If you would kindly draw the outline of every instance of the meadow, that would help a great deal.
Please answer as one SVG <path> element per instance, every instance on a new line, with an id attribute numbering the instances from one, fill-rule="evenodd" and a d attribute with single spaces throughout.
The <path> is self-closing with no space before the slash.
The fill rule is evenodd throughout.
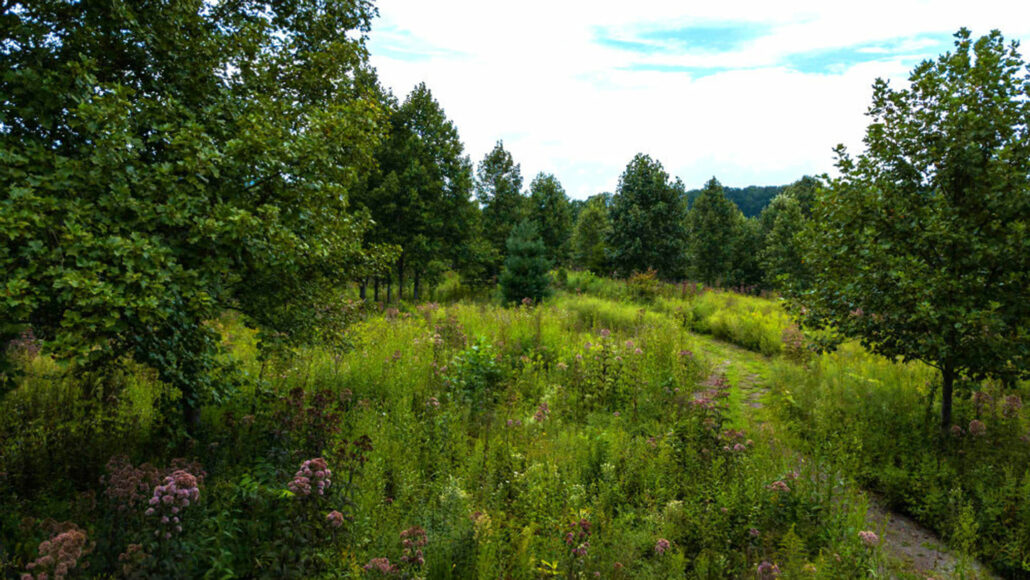
<path id="1" fill-rule="evenodd" d="M 1030 444 L 1027 439 L 1026 385 L 967 385 L 955 412 L 968 426 L 940 442 L 928 395 L 936 376 L 927 366 L 889 362 L 848 344 L 833 354 L 814 355 L 776 300 L 643 280 L 617 281 L 574 272 L 557 276 L 558 293 L 541 304 L 505 308 L 483 299 L 362 307 L 343 341 L 270 355 L 258 349 L 258 335 L 229 314 L 215 322 L 224 337 L 225 371 L 218 397 L 203 407 L 196 437 L 182 439 L 161 401 L 175 398 L 150 372 L 127 361 L 117 374 L 71 373 L 39 352 L 31 335 L 12 343 L 22 375 L 0 404 L 0 568 L 5 576 L 58 577 L 597 578 L 801 578 L 924 577 L 885 556 L 882 531 L 867 521 L 870 491 L 939 532 L 962 558 L 983 560 L 1007 578 L 1030 574 Z M 746 376 L 770 390 L 748 399 Z M 457 289 L 444 285 L 437 297 L 453 299 Z"/>

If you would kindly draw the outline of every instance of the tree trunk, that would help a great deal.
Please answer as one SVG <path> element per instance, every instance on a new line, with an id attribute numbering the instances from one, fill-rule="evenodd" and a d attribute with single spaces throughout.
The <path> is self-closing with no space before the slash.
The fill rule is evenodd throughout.
<path id="1" fill-rule="evenodd" d="M 403 295 L 405 280 L 404 273 L 404 254 L 402 253 L 398 261 L 398 300 L 403 302 Z"/>
<path id="2" fill-rule="evenodd" d="M 379 291 L 380 284 L 380 280 L 377 276 L 373 281 L 374 301 L 378 304 L 380 297 L 380 289 Z"/>
<path id="3" fill-rule="evenodd" d="M 953 364 L 950 361 L 945 363 L 942 372 L 942 398 L 941 421 L 941 428 L 942 432 L 946 432 L 951 427 L 952 413 L 952 400 L 954 380 L 956 372 Z"/>
<path id="4" fill-rule="evenodd" d="M 366 301 L 367 297 L 367 289 L 368 281 L 367 277 L 361 279 L 359 290 L 359 297 L 362 302 Z"/>
<path id="5" fill-rule="evenodd" d="M 420 272 L 417 268 L 414 273 L 413 296 L 413 300 L 417 303 L 420 298 Z"/>
<path id="6" fill-rule="evenodd" d="M 392 276 L 386 279 L 386 303 L 389 304 L 392 300 Z"/>

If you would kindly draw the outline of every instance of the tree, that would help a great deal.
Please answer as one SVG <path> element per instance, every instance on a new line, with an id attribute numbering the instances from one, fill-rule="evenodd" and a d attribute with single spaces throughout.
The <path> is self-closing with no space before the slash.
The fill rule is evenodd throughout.
<path id="1" fill-rule="evenodd" d="M 506 251 L 506 242 L 514 226 L 525 218 L 526 199 L 521 190 L 523 182 L 519 165 L 515 164 L 510 153 L 504 149 L 502 141 L 498 141 L 493 150 L 487 154 L 477 167 L 475 185 L 476 196 L 482 208 L 484 234 L 496 252 L 497 260 L 493 274 L 497 273 Z"/>
<path id="2" fill-rule="evenodd" d="M 736 226 L 736 235 L 732 242 L 730 261 L 731 266 L 725 282 L 730 286 L 745 291 L 753 292 L 763 285 L 765 273 L 760 256 L 765 243 L 765 236 L 758 218 L 747 218 L 741 215 Z"/>
<path id="3" fill-rule="evenodd" d="M 741 223 L 744 219 L 739 209 L 727 199 L 720 183 L 714 177 L 708 181 L 695 201 L 689 215 L 690 230 L 688 251 L 692 274 L 707 285 L 712 286 L 724 283 L 732 271 L 734 244 L 740 233 Z"/>
<path id="4" fill-rule="evenodd" d="M 803 227 L 805 222 L 802 205 L 797 198 L 786 192 L 775 198 L 762 214 L 762 219 L 771 222 L 760 253 L 760 261 L 765 274 L 765 284 L 771 288 L 782 288 L 788 284 L 798 289 L 807 288 L 810 278 L 809 270 L 803 259 L 801 247 L 796 237 Z"/>
<path id="5" fill-rule="evenodd" d="M 250 323 L 302 337 L 315 315 L 310 305 L 322 302 L 369 257 L 360 242 L 368 221 L 348 209 L 348 194 L 357 177 L 369 167 L 383 128 L 377 105 L 356 80 L 368 69 L 364 38 L 375 10 L 365 1 L 338 2 L 330 9 L 312 0 L 241 4 L 182 0 L 144 5 L 40 1 L 6 4 L 0 24 L 2 36 L 0 98 L 0 265 L 5 275 L 0 324 L 10 327 L 29 325 L 53 354 L 80 364 L 98 365 L 127 355 L 156 369 L 160 378 L 182 392 L 178 401 L 189 428 L 197 420 L 197 406 L 217 389 L 212 372 L 217 363 L 218 337 L 207 321 L 228 308 L 242 310 Z"/>
<path id="6" fill-rule="evenodd" d="M 516 302 L 528 298 L 537 303 L 549 293 L 549 283 L 548 272 L 550 264 L 546 257 L 546 247 L 532 222 L 523 221 L 514 228 L 507 241 L 507 255 L 499 283 L 506 302 Z"/>
<path id="7" fill-rule="evenodd" d="M 956 34 L 955 50 L 913 69 L 909 88 L 893 89 L 883 80 L 875 81 L 865 153 L 853 159 L 839 146 L 837 166 L 840 174 L 816 200 L 812 221 L 802 232 L 806 262 L 814 269 L 812 289 L 791 292 L 795 304 L 804 308 L 806 324 L 816 328 L 830 328 L 885 356 L 924 361 L 942 372 L 941 427 L 949 427 L 955 378 L 996 376 L 1013 380 L 1030 374 L 1030 163 L 1030 75 L 1014 44 L 1007 45 L 997 30 L 973 42 L 965 28 Z"/>
<path id="8" fill-rule="evenodd" d="M 422 281 L 452 265 L 462 257 L 476 220 L 475 209 L 470 200 L 471 168 L 456 128 L 425 84 L 421 83 L 414 88 L 402 104 L 392 106 L 389 136 L 377 153 L 378 169 L 357 199 L 369 210 L 377 225 L 376 240 L 400 246 L 401 250 L 395 265 L 399 284 L 398 295 L 403 298 L 406 274 L 411 273 L 414 278 L 413 291 L 417 300 Z"/>
<path id="9" fill-rule="evenodd" d="M 530 186 L 527 216 L 529 220 L 535 223 L 547 250 L 547 257 L 554 265 L 562 265 L 568 263 L 569 246 L 572 224 L 570 202 L 559 181 L 551 174 L 540 173 L 535 177 Z"/>
<path id="10" fill-rule="evenodd" d="M 584 268 L 596 274 L 607 274 L 610 270 L 606 257 L 605 239 L 610 236 L 611 226 L 609 217 L 608 200 L 611 194 L 602 194 L 593 196 L 587 200 L 577 219 L 571 241 L 574 264 L 579 267 Z"/>
<path id="11" fill-rule="evenodd" d="M 611 262 L 620 276 L 654 269 L 662 279 L 673 279 L 683 276 L 685 268 L 685 251 L 687 235 L 685 224 L 686 210 L 685 197 L 681 189 L 674 186 L 660 163 L 643 154 L 637 154 L 621 176 L 616 194 L 613 198 L 610 213 L 612 229 L 607 241 Z"/>

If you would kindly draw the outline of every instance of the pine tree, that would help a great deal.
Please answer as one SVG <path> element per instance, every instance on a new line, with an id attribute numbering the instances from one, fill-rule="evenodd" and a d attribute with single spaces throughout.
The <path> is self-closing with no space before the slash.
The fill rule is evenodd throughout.
<path id="1" fill-rule="evenodd" d="M 550 265 L 546 257 L 546 248 L 535 227 L 531 222 L 523 221 L 514 228 L 506 243 L 507 255 L 503 271 L 500 277 L 500 286 L 506 302 L 516 302 L 528 298 L 537 303 L 550 293 L 548 272 Z"/>

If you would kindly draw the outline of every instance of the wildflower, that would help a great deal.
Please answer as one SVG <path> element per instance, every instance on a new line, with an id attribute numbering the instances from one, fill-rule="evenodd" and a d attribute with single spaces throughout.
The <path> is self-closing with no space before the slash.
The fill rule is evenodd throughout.
<path id="1" fill-rule="evenodd" d="M 186 470 L 179 469 L 166 477 L 163 484 L 155 487 L 150 502 L 151 507 L 145 511 L 145 515 L 150 516 L 160 515 L 159 523 L 163 526 L 165 531 L 163 535 L 164 539 L 170 539 L 173 531 L 180 532 L 181 528 L 179 515 L 183 509 L 199 499 L 199 485 L 198 478 Z M 160 529 L 155 532 L 155 536 L 161 537 L 162 533 Z"/>
<path id="2" fill-rule="evenodd" d="M 434 409 L 439 408 L 440 404 L 439 400 L 435 397 L 430 397 L 425 405 L 429 408 L 433 408 Z"/>
<path id="3" fill-rule="evenodd" d="M 34 561 L 28 564 L 27 568 L 30 572 L 22 575 L 22 579 L 39 580 L 52 578 L 59 579 L 65 578 L 70 570 L 77 567 L 79 559 L 90 551 L 92 546 L 87 545 L 87 536 L 85 532 L 73 524 L 62 524 L 66 529 L 53 537 L 40 543 L 38 549 L 40 556 Z"/>
<path id="4" fill-rule="evenodd" d="M 634 352 L 635 355 L 639 355 L 643 354 L 643 353 L 642 349 L 638 347 L 638 348 L 635 349 Z"/>
<path id="5" fill-rule="evenodd" d="M 959 436 L 963 435 L 964 432 L 962 428 L 958 425 L 953 425 L 951 428 L 951 432 L 953 436 Z"/>
<path id="6" fill-rule="evenodd" d="M 416 526 L 405 530 L 400 533 L 402 544 L 404 548 L 402 557 L 402 561 L 408 564 L 416 566 L 422 566 L 425 562 L 422 547 L 426 545 L 428 541 L 426 532 L 423 528 Z"/>
<path id="7" fill-rule="evenodd" d="M 510 427 L 520 427 L 523 425 L 522 424 L 521 420 L 515 419 L 514 420 L 510 419 L 508 420 L 507 421 L 507 426 Z"/>
<path id="8" fill-rule="evenodd" d="M 367 571 L 377 571 L 385 575 L 389 575 L 398 571 L 397 567 L 391 564 L 388 558 L 372 558 L 363 568 Z"/>
<path id="9" fill-rule="evenodd" d="M 568 369 L 568 365 L 564 362 L 558 362 L 556 366 L 558 370 L 564 371 Z"/>
<path id="10" fill-rule="evenodd" d="M 780 574 L 780 570 L 776 564 L 765 561 L 764 560 L 757 568 L 758 577 L 764 580 L 778 577 Z"/>
<path id="11" fill-rule="evenodd" d="M 615 411 L 613 414 L 614 417 L 620 417 L 620 415 L 621 415 L 619 411 Z"/>
<path id="12" fill-rule="evenodd" d="M 308 496 L 312 493 L 313 486 L 319 495 L 324 495 L 326 490 L 331 484 L 331 478 L 332 472 L 328 467 L 324 458 L 314 458 L 303 462 L 300 468 L 296 473 L 292 481 L 287 486 L 289 490 L 298 495 L 303 496 Z"/>
<path id="13" fill-rule="evenodd" d="M 599 333 L 599 335 L 603 338 L 607 338 L 611 335 L 610 330 L 606 329 L 601 329 Z"/>
<path id="14" fill-rule="evenodd" d="M 809 574 L 813 574 L 817 573 L 817 570 L 813 563 L 807 563 L 802 567 L 802 572 Z"/>
<path id="15" fill-rule="evenodd" d="M 973 420 L 969 423 L 968 430 L 971 435 L 979 437 L 985 435 L 986 431 L 986 426 L 982 421 L 978 420 Z"/>
<path id="16" fill-rule="evenodd" d="M 541 403 L 538 408 L 538 409 L 534 415 L 534 420 L 537 422 L 541 422 L 545 421 L 548 417 L 549 413 L 549 408 L 547 403 Z"/>
<path id="17" fill-rule="evenodd" d="M 571 530 L 565 536 L 564 540 L 566 545 L 570 546 L 572 554 L 578 557 L 585 556 L 589 547 L 589 540 L 591 525 L 589 521 L 584 518 L 571 524 Z"/>
<path id="18" fill-rule="evenodd" d="M 977 415 L 980 416 L 993 402 L 993 398 L 987 393 L 983 391 L 978 391 L 973 394 L 972 398 Z"/>
<path id="19" fill-rule="evenodd" d="M 736 443 L 733 447 L 733 451 L 737 452 L 741 452 L 746 450 L 746 446 L 740 443 Z"/>
<path id="20" fill-rule="evenodd" d="M 774 491 L 787 493 L 791 491 L 787 484 L 780 480 L 778 480 L 767 486 L 767 489 Z"/>
<path id="21" fill-rule="evenodd" d="M 629 350 L 634 348 L 635 344 L 632 340 L 626 340 L 625 345 L 626 349 Z"/>
<path id="22" fill-rule="evenodd" d="M 876 545 L 880 542 L 877 534 L 871 531 L 860 531 L 858 534 L 859 537 L 864 544 L 871 547 Z"/>
<path id="23" fill-rule="evenodd" d="M 1023 405 L 1019 395 L 1010 395 L 1005 397 L 1002 408 L 1002 413 L 1005 418 L 1015 418 L 1019 413 Z"/>
<path id="24" fill-rule="evenodd" d="M 657 541 L 654 549 L 657 554 L 661 555 L 665 553 L 670 547 L 670 542 L 666 539 L 662 538 Z"/>
<path id="25" fill-rule="evenodd" d="M 748 532 L 749 534 L 752 538 L 756 538 L 760 537 L 760 531 L 755 528 L 750 528 Z"/>
<path id="26" fill-rule="evenodd" d="M 691 351 L 687 350 L 682 350 L 678 353 L 680 357 L 684 357 L 691 358 L 693 357 L 693 353 Z"/>
<path id="27" fill-rule="evenodd" d="M 336 510 L 333 510 L 327 514 L 326 519 L 327 523 L 332 527 L 337 528 L 341 526 L 344 521 L 344 517 L 342 513 Z"/>

